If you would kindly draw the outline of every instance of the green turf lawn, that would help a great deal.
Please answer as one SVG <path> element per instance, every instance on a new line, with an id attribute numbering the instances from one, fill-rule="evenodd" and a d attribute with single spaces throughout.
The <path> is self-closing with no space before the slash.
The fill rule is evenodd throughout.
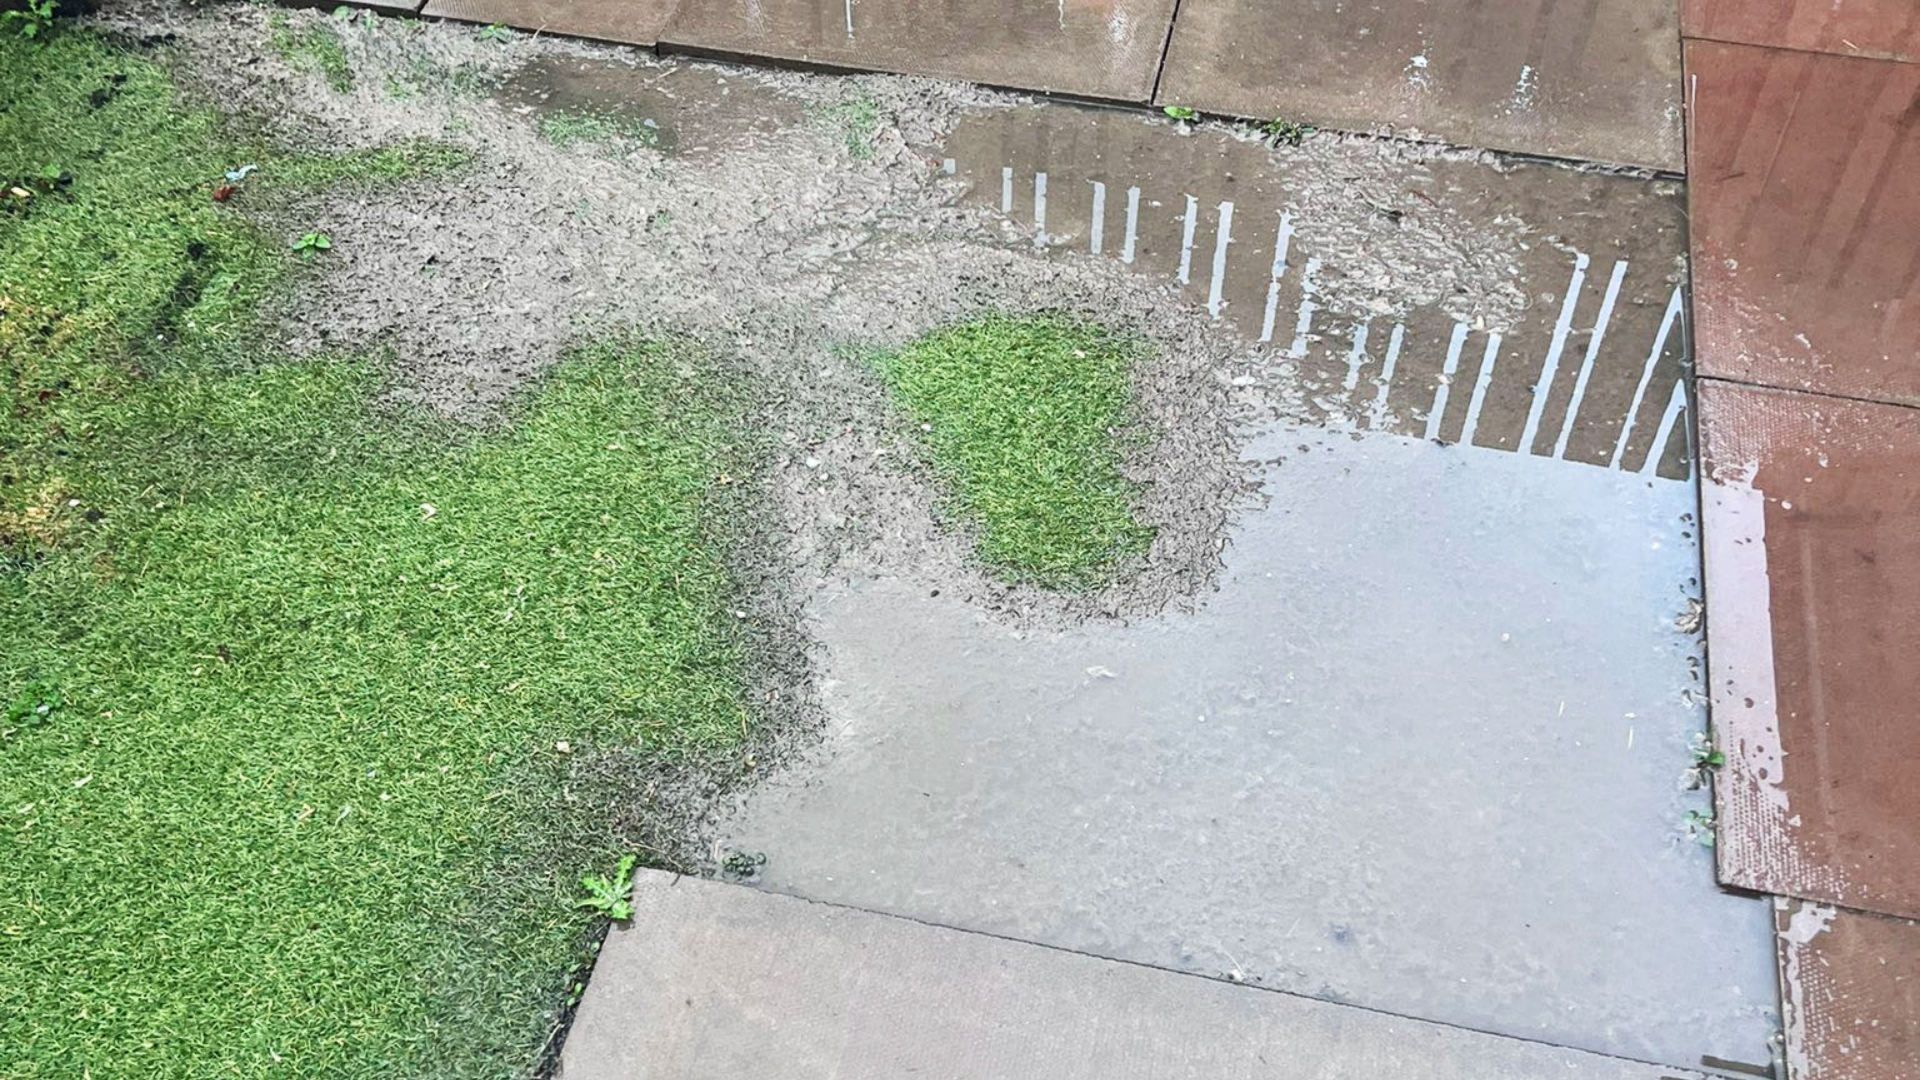
<path id="1" fill-rule="evenodd" d="M 988 316 L 937 331 L 906 348 L 878 358 L 878 369 L 899 404 L 915 424 L 927 458 L 946 488 L 952 509 L 976 529 L 980 555 L 989 567 L 1008 580 L 1069 591 L 1103 584 L 1145 554 L 1154 534 L 1133 513 L 1138 491 L 1119 471 L 1123 456 L 1137 429 L 1129 422 L 1133 403 L 1131 368 L 1145 344 L 1057 316 L 1020 317 Z"/>
<path id="2" fill-rule="evenodd" d="M 425 146 L 334 160 L 294 159 L 230 141 L 210 115 L 179 107 L 160 67 L 72 29 L 41 51 L 0 44 L 0 180 L 35 192 L 0 211 L 0 704 L 0 731 L 0 1077 L 506 1077 L 535 1059 L 583 949 L 589 916 L 572 908 L 581 872 L 610 870 L 620 851 L 594 782 L 569 777 L 568 764 L 595 755 L 657 760 L 725 752 L 745 727 L 714 476 L 739 467 L 735 406 L 692 378 L 680 343 L 605 343 L 582 350 L 497 432 L 480 434 L 377 408 L 384 371 L 377 359 L 288 362 L 249 347 L 252 312 L 288 275 L 313 268 L 209 195 L 223 170 L 249 160 L 263 165 L 238 198 L 270 200 L 294 186 L 385 181 L 456 163 L 457 155 Z"/>

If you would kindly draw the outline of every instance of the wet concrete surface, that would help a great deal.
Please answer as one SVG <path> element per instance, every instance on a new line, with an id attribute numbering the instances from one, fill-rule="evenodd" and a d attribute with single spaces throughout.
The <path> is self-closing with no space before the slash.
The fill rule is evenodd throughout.
<path id="1" fill-rule="evenodd" d="M 816 754 L 751 792 L 722 830 L 725 846 L 766 854 L 762 883 L 770 889 L 1499 1033 L 1685 1067 L 1712 1059 L 1765 1064 L 1774 1024 L 1770 913 L 1763 902 L 1714 890 L 1710 853 L 1682 835 L 1681 821 L 1706 795 L 1680 790 L 1692 736 L 1703 728 L 1700 640 L 1674 627 L 1698 589 L 1692 485 L 1413 438 L 1278 429 L 1248 447 L 1248 457 L 1269 462 L 1264 506 L 1231 532 L 1221 587 L 1195 613 L 1029 634 L 993 622 L 936 580 L 880 579 L 822 593 L 811 606 L 811 629 L 824 648 L 829 735 Z"/>
<path id="2" fill-rule="evenodd" d="M 1910 781 L 1920 769 L 1920 726 L 1912 721 L 1920 684 L 1920 544 L 1910 517 L 1920 498 L 1920 410 L 1702 380 L 1702 439 L 1708 465 L 1703 488 L 1716 735 L 1728 761 L 1719 787 L 1721 879 L 1745 888 L 1920 918 L 1920 789 Z"/>
<path id="3" fill-rule="evenodd" d="M 967 115 L 944 145 L 925 152 L 966 184 L 964 197 L 1002 210 L 1016 234 L 1058 257 L 1097 256 L 1184 288 L 1199 317 L 1224 319 L 1301 372 L 1322 422 L 1528 452 L 1615 469 L 1653 468 L 1671 479 L 1690 474 L 1686 442 L 1685 207 L 1679 184 L 1452 153 L 1321 138 L 1286 147 L 1113 110 L 1049 104 Z"/>
<path id="4" fill-rule="evenodd" d="M 1674 0 L 1433 0 L 1416 4 L 1361 0 L 1310 0 L 1282 5 L 1256 0 L 1184 0 L 1169 47 L 1156 101 L 1254 117 L 1273 117 L 1363 131 L 1387 124 L 1463 145 L 1678 171 L 1682 164 L 1678 14 Z"/>
<path id="5" fill-rule="evenodd" d="M 525 31 L 566 35 L 636 45 L 654 45 L 675 5 L 674 0 L 483 0 L 428 0 L 422 15 L 486 24 L 502 23 Z"/>
<path id="6" fill-rule="evenodd" d="M 1175 0 L 1057 0 L 1043 3 L 972 0 L 716 0 L 680 3 L 661 38 L 673 47 L 810 64 L 967 80 L 996 86 L 1144 102 L 1150 97 Z"/>
<path id="7" fill-rule="evenodd" d="M 1295 997 L 653 871 L 641 871 L 634 885 L 634 920 L 611 930 L 570 1033 L 558 1075 L 566 1080 L 680 1080 L 717 1077 L 770 1080 L 899 1080 L 904 1077 L 1000 1080 L 1267 1080 L 1275 1076 L 1354 1080 L 1699 1080 L 1696 1074 L 1486 1035 Z"/>
<path id="8" fill-rule="evenodd" d="M 724 70 L 708 66 L 638 66 L 595 58 L 549 56 L 539 58 L 516 70 L 499 88 L 502 102 L 539 115 L 584 114 L 624 120 L 629 129 L 649 132 L 648 146 L 670 156 L 702 160 L 807 121 L 805 110 L 796 102 L 751 81 L 730 77 Z"/>
<path id="9" fill-rule="evenodd" d="M 1920 244 L 1920 65 L 1698 41 L 1686 46 L 1694 121 L 1691 192 L 1701 373 L 1782 388 L 1920 405 Z"/>

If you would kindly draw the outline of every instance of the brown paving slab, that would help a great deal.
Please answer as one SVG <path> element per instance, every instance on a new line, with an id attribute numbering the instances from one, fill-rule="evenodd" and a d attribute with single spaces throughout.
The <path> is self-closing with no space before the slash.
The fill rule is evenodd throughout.
<path id="1" fill-rule="evenodd" d="M 421 12 L 425 15 L 487 24 L 502 23 L 518 29 L 640 45 L 654 45 L 672 9 L 675 0 L 430 0 Z"/>
<path id="2" fill-rule="evenodd" d="M 1282 117 L 1345 129 L 1368 130 L 1383 124 L 1415 129 L 1446 141 L 1513 151 L 1678 170 L 1682 167 L 1678 19 L 1672 0 L 1433 0 L 1423 3 L 1376 0 L 1183 0 L 1157 101 L 1252 117 Z"/>
<path id="3" fill-rule="evenodd" d="M 1775 902 L 1788 1080 L 1913 1080 L 1920 1075 L 1920 922 L 1851 911 L 1787 898 Z"/>
<path id="4" fill-rule="evenodd" d="M 1849 55 L 1920 60 L 1920 4 L 1910 0 L 1682 0 L 1682 25 L 1686 36 Z"/>
<path id="5" fill-rule="evenodd" d="M 690 0 L 681 4 L 662 36 L 662 43 L 714 53 L 772 58 L 792 62 L 969 80 L 999 86 L 1143 102 L 1149 98 L 1175 0 L 796 0 Z"/>
<path id="6" fill-rule="evenodd" d="M 1788 388 L 1920 405 L 1920 131 L 1920 65 L 1694 41 L 1687 46 L 1692 115 L 1690 190 L 1698 361 L 1702 374 Z"/>
<path id="7" fill-rule="evenodd" d="M 397 14 L 414 14 L 421 8 L 421 0 L 354 0 L 353 7 L 371 8 L 376 11 Z M 282 0 L 282 6 L 331 10 L 340 5 L 327 0 Z"/>
<path id="8" fill-rule="evenodd" d="M 1730 885 L 1905 916 L 1920 915 L 1920 662 L 1920 410 L 1702 380 L 1699 385 L 1709 670 L 1715 739 L 1726 760 L 1717 784 L 1719 877 Z"/>

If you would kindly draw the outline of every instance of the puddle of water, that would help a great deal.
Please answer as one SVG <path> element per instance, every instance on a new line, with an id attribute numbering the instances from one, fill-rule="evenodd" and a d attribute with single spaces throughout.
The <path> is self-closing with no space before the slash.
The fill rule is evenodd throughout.
<path id="1" fill-rule="evenodd" d="M 1319 419 L 1330 427 L 1386 431 L 1680 478 L 1691 475 L 1684 380 L 1688 356 L 1679 268 L 1685 251 L 1683 194 L 1671 183 L 1453 156 L 1423 158 L 1392 147 L 1325 142 L 1281 149 L 1121 111 L 1051 104 L 968 114 L 929 158 L 961 181 L 961 198 L 1000 211 L 1026 243 L 1053 255 L 1108 258 L 1185 290 L 1198 317 L 1222 319 L 1306 376 Z"/>
<path id="2" fill-rule="evenodd" d="M 825 649 L 830 738 L 816 759 L 754 790 L 725 828 L 732 847 L 766 853 L 765 884 L 781 891 L 1584 1049 L 1690 1067 L 1703 1055 L 1762 1061 L 1775 1023 L 1770 916 L 1764 903 L 1715 890 L 1711 853 L 1678 832 L 1687 810 L 1706 808 L 1706 793 L 1679 790 L 1692 736 L 1703 727 L 1700 640 L 1673 625 L 1698 587 L 1692 485 L 1423 440 L 1281 429 L 1248 448 L 1249 459 L 1270 461 L 1267 504 L 1236 527 L 1219 589 L 1197 613 L 1023 635 L 991 622 L 938 581 L 878 579 L 818 598 L 812 623 Z"/>
<path id="3" fill-rule="evenodd" d="M 805 122 L 802 106 L 747 78 L 702 65 L 642 66 L 615 60 L 547 56 L 536 59 L 516 71 L 499 89 L 500 101 L 536 116 L 582 115 L 612 120 L 664 154 L 697 160 Z"/>

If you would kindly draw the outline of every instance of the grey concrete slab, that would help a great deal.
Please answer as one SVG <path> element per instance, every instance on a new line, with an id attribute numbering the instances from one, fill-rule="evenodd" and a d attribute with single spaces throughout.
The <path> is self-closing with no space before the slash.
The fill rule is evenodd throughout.
<path id="1" fill-rule="evenodd" d="M 964 199 L 1002 211 L 1016 239 L 1062 259 L 1094 255 L 1182 289 L 1198 318 L 1222 319 L 1297 367 L 1310 394 L 1309 409 L 1321 423 L 1460 441 L 1632 471 L 1648 465 L 1676 480 L 1690 475 L 1683 422 L 1687 365 L 1684 192 L 1678 183 L 1360 141 L 1316 137 L 1300 147 L 1279 147 L 1212 125 L 1194 128 L 1114 110 L 1052 103 L 969 113 L 928 157 L 938 168 L 950 160 Z"/>
<path id="2" fill-rule="evenodd" d="M 1693 485 L 1537 457 L 1395 436 L 1275 428 L 1246 451 L 1268 463 L 1265 504 L 1232 531 L 1221 585 L 1198 609 L 1130 626 L 1091 624 L 1064 633 L 1026 634 L 993 621 L 936 581 L 881 579 L 820 595 L 810 627 L 823 646 L 830 735 L 816 754 L 750 793 L 722 829 L 728 847 L 765 853 L 764 885 L 775 890 L 1162 967 L 1217 976 L 1456 1025 L 1683 1067 L 1714 1059 L 1764 1065 L 1776 1020 L 1769 912 L 1763 902 L 1716 891 L 1710 853 L 1682 833 L 1686 811 L 1709 809 L 1705 792 L 1681 790 L 1691 740 L 1703 727 L 1700 638 L 1674 625 L 1699 591 Z"/>
<path id="3" fill-rule="evenodd" d="M 961 0 L 692 0 L 679 4 L 660 37 L 661 45 L 718 54 L 759 57 L 846 69 L 873 70 L 965 80 L 1006 87 L 1144 102 L 1150 97 L 1175 0 L 1057 0 L 1051 3 Z"/>
<path id="4" fill-rule="evenodd" d="M 1309 0 L 1280 4 L 1260 0 L 1183 0 L 1156 101 L 1258 118 L 1279 117 L 1362 131 L 1391 126 L 1464 145 L 1679 171 L 1683 166 L 1678 5 L 1672 0 Z"/>
<path id="5" fill-rule="evenodd" d="M 778 1080 L 899 1080 L 903 1077 L 1011 1080 L 1146 1080 L 1312 1077 L 1330 1080 L 1682 1080 L 1694 1074 L 1418 1022 L 1357 1009 L 688 878 L 643 871 L 635 886 L 635 919 L 610 935 L 563 1052 L 563 1080 L 686 1080 L 714 1077 Z"/>

